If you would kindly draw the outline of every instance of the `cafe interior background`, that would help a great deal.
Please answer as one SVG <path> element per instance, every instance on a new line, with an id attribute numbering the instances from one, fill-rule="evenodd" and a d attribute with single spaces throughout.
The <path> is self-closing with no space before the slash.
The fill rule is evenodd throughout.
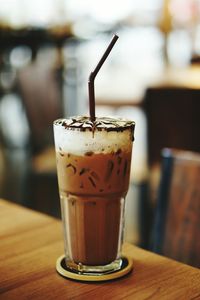
<path id="1" fill-rule="evenodd" d="M 135 139 L 133 149 L 130 186 L 127 198 L 125 240 L 149 249 L 157 191 L 160 178 L 161 156 L 157 159 L 157 167 L 153 170 L 149 162 L 148 117 L 144 103 L 149 91 L 165 86 L 165 93 L 171 87 L 192 89 L 200 91 L 200 0 L 129 0 L 125 1 L 63 0 L 28 0 L 0 0 L 0 197 L 59 218 L 60 214 L 52 125 L 53 120 L 62 117 L 84 114 L 88 115 L 88 98 L 87 83 L 88 77 L 114 34 L 118 33 L 119 39 L 95 80 L 96 104 L 96 116 L 117 115 L 135 120 L 136 124 Z M 178 122 L 184 122 L 174 101 L 167 104 L 176 111 Z M 166 111 L 169 126 L 175 126 L 170 121 L 171 115 Z M 163 115 L 159 112 L 158 124 L 162 121 Z M 156 137 L 151 143 L 158 147 Z M 190 145 L 186 145 L 186 150 L 191 150 Z M 192 138 L 199 140 L 198 135 Z M 162 126 L 159 132 L 162 136 Z M 156 105 L 152 110 L 157 111 Z"/>

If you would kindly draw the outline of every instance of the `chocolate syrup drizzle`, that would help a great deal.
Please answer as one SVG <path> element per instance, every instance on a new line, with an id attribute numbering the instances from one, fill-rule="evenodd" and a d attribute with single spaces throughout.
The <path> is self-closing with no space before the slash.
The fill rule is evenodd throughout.
<path id="1" fill-rule="evenodd" d="M 134 140 L 134 134 L 135 122 L 133 121 L 126 120 L 122 118 L 117 118 L 117 119 L 109 117 L 106 117 L 96 118 L 95 121 L 91 121 L 90 117 L 84 116 L 75 116 L 77 117 L 72 117 L 68 119 L 59 119 L 54 122 L 55 125 L 60 125 L 64 127 L 65 129 L 70 130 L 75 130 L 86 131 L 88 130 L 93 132 L 97 131 L 95 130 L 100 131 L 104 130 L 108 132 L 111 131 L 121 132 L 129 128 L 131 128 L 132 134 L 132 140 Z"/>

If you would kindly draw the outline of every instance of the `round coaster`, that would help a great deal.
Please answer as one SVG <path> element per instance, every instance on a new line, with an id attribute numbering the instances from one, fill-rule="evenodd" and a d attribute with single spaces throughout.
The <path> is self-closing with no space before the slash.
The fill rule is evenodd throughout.
<path id="1" fill-rule="evenodd" d="M 122 265 L 120 270 L 112 271 L 114 272 L 106 274 L 100 275 L 89 275 L 77 273 L 70 269 L 66 267 L 65 260 L 65 256 L 63 255 L 57 259 L 56 265 L 56 269 L 58 273 L 64 277 L 80 281 L 94 281 L 92 282 L 99 281 L 106 281 L 111 280 L 122 277 L 129 273 L 132 270 L 133 266 L 133 262 L 131 258 L 124 256 L 122 258 Z"/>

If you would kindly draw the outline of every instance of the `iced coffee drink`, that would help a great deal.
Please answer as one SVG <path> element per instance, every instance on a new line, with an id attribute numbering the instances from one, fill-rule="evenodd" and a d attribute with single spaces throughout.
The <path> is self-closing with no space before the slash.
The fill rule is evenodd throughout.
<path id="1" fill-rule="evenodd" d="M 64 228 L 66 265 L 70 268 L 82 272 L 90 273 L 91 272 L 107 272 L 120 268 L 121 248 L 123 237 L 124 215 L 124 207 L 125 197 L 129 186 L 130 168 L 134 127 L 134 122 L 118 118 L 96 118 L 95 122 L 91 122 L 88 117 L 76 117 L 67 119 L 61 119 L 54 122 L 54 132 L 57 164 L 58 180 L 61 203 L 62 217 Z"/>

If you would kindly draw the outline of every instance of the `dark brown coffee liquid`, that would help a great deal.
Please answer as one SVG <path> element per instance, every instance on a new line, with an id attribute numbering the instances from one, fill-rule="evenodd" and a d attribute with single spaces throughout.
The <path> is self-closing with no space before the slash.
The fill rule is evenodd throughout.
<path id="1" fill-rule="evenodd" d="M 112 262 L 117 258 L 119 239 L 120 225 L 122 214 L 123 201 L 128 189 L 130 170 L 131 152 L 122 152 L 119 148 L 117 152 L 95 154 L 91 152 L 85 153 L 84 157 L 63 152 L 61 148 L 57 155 L 58 178 L 62 204 L 63 214 L 67 224 L 68 229 L 66 234 L 69 252 L 69 255 L 74 262 L 89 265 L 104 265 Z"/>

